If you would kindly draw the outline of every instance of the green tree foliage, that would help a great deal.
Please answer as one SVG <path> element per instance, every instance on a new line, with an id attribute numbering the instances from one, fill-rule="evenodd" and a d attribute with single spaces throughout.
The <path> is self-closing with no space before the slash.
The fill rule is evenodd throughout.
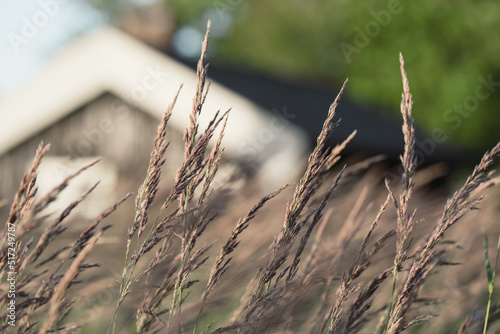
<path id="1" fill-rule="evenodd" d="M 451 2 L 443 0 L 372 0 L 361 3 L 343 0 L 332 1 L 316 0 L 303 1 L 295 0 L 260 1 L 256 0 L 164 0 L 175 12 L 179 25 L 188 24 L 199 26 L 201 31 L 205 25 L 203 14 L 207 9 L 215 10 L 216 17 L 222 20 L 233 20 L 232 28 L 228 35 L 212 43 L 216 46 L 212 61 L 224 62 L 297 81 L 305 81 L 337 88 L 346 76 L 350 78 L 349 94 L 358 101 L 378 106 L 395 115 L 399 112 L 398 52 L 404 53 L 416 103 L 414 109 L 419 128 L 426 129 L 429 135 L 437 128 L 442 129 L 451 142 L 457 141 L 464 146 L 482 151 L 497 142 L 500 123 L 500 46 L 498 34 L 500 30 L 500 2 L 493 0 L 476 1 L 458 0 Z"/>
<path id="2" fill-rule="evenodd" d="M 450 137 L 470 148 L 484 148 L 498 140 L 497 130 L 500 125 L 500 84 L 486 89 L 479 77 L 500 83 L 500 46 L 498 34 L 500 30 L 500 2 L 491 0 L 473 2 L 462 0 L 452 2 L 441 0 L 424 1 L 372 0 L 362 4 L 349 1 L 292 1 L 288 0 L 258 1 L 229 0 L 223 1 L 198 1 L 170 0 L 170 5 L 178 12 L 181 24 L 197 22 L 206 8 L 215 8 L 221 17 L 232 16 L 236 22 L 230 35 L 219 43 L 216 59 L 299 80 L 306 80 L 336 85 L 347 76 L 351 79 L 350 95 L 363 102 L 378 105 L 394 113 L 398 113 L 400 83 L 397 79 L 397 57 L 399 50 L 405 55 L 412 80 L 412 90 L 416 98 L 415 112 L 429 133 L 439 127 Z"/>

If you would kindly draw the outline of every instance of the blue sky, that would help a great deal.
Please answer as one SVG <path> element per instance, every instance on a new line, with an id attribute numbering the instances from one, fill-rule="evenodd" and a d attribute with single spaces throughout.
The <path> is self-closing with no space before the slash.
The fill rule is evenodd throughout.
<path id="1" fill-rule="evenodd" d="M 67 42 L 76 36 L 99 25 L 103 24 L 104 20 L 100 14 L 83 2 L 75 0 L 30 0 L 18 1 L 0 0 L 0 94 L 4 94 L 19 85 L 31 75 L 44 60 Z"/>

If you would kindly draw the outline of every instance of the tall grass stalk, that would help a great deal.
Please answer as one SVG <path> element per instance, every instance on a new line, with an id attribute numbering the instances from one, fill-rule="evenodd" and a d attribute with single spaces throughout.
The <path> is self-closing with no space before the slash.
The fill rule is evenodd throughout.
<path id="1" fill-rule="evenodd" d="M 403 81 L 403 89 L 401 105 L 401 113 L 403 117 L 404 151 L 404 153 L 401 159 L 403 170 L 401 178 L 401 193 L 398 201 L 394 195 L 386 180 L 386 186 L 392 199 L 397 211 L 397 237 L 396 255 L 394 259 L 393 276 L 391 295 L 387 308 L 386 325 L 386 332 L 390 325 L 390 317 L 393 310 L 394 299 L 396 295 L 398 274 L 401 269 L 403 262 L 406 260 L 408 248 L 408 240 L 413 228 L 415 211 L 410 215 L 408 211 L 408 205 L 414 188 L 413 178 L 417 165 L 414 148 L 415 142 L 415 132 L 413 124 L 412 111 L 413 102 L 409 87 L 409 83 L 404 66 L 404 59 L 400 52 L 400 68 Z"/>
<path id="2" fill-rule="evenodd" d="M 498 262 L 498 259 L 500 251 L 500 235 L 498 239 L 494 265 L 492 271 L 491 265 L 489 260 L 488 249 L 488 238 L 485 232 L 483 230 L 484 238 L 485 265 L 487 275 L 488 283 L 488 300 L 486 309 L 486 313 L 485 317 L 484 322 L 483 334 L 487 333 L 488 324 L 490 313 L 492 298 L 494 289 L 495 275 Z"/>

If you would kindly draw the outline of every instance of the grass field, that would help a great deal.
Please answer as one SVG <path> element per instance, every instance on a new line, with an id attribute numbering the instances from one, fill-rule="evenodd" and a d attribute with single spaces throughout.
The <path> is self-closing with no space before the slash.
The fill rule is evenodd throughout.
<path id="1" fill-rule="evenodd" d="M 500 143 L 486 153 L 465 182 L 450 191 L 448 201 L 442 189 L 430 191 L 429 183 L 439 173 L 439 165 L 417 172 L 414 147 L 415 137 L 412 114 L 412 98 L 402 56 L 400 56 L 403 90 L 401 106 L 404 142 L 399 175 L 386 179 L 387 173 L 377 159 L 355 162 L 340 157 L 346 142 L 334 148 L 326 148 L 326 139 L 340 123 L 335 118 L 335 111 L 347 81 L 332 104 L 302 177 L 296 182 L 264 195 L 249 180 L 243 188 L 226 185 L 214 188 L 214 179 L 222 163 L 223 135 L 229 113 L 217 114 L 206 129 L 199 129 L 198 120 L 208 88 L 205 53 L 208 36 L 208 29 L 197 71 L 199 80 L 188 127 L 184 133 L 185 157 L 172 181 L 161 178 L 164 164 L 169 162 L 166 135 L 169 117 L 174 110 L 174 100 L 159 124 L 144 181 L 135 194 L 128 194 L 90 223 L 71 218 L 71 211 L 92 192 L 93 187 L 62 212 L 49 214 L 51 204 L 58 199 L 67 185 L 90 165 L 70 176 L 48 194 L 36 194 L 37 170 L 50 146 L 41 144 L 35 155 L 33 166 L 23 179 L 12 203 L 4 230 L 1 234 L 0 272 L 1 332 L 12 333 L 377 333 L 423 332 L 434 333 L 481 333 L 500 330 L 497 323 L 500 305 L 494 293 L 498 234 L 499 190 L 493 186 L 500 180 L 489 171 L 500 152 Z M 483 246 L 487 234 L 489 245 Z"/>

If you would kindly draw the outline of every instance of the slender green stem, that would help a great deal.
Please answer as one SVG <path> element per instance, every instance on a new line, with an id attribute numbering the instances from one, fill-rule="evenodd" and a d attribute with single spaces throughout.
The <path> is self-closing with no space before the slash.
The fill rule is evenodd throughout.
<path id="1" fill-rule="evenodd" d="M 130 248 L 132 240 L 134 234 L 129 236 L 127 241 L 126 250 L 123 269 L 122 274 L 120 285 L 119 293 L 111 325 L 108 329 L 107 333 L 109 334 L 111 329 L 111 333 L 115 334 L 116 326 L 116 321 L 118 313 L 118 309 L 123 301 L 122 298 L 126 285 L 129 281 L 132 273 L 135 268 L 135 264 L 134 264 L 127 280 L 125 280 L 129 263 Z M 146 187 L 142 188 L 138 203 L 142 203 L 146 191 Z M 136 208 L 134 219 L 134 225 L 139 215 L 139 208 Z M 146 174 L 146 180 L 151 172 L 151 160 Z"/>
<path id="2" fill-rule="evenodd" d="M 122 296 L 124 291 L 126 272 L 127 271 L 128 259 L 129 251 L 130 253 L 131 237 L 127 242 L 126 250 L 125 261 L 120 284 L 119 293 L 113 317 L 112 322 L 108 328 L 108 329 L 107 333 L 109 334 L 111 329 L 111 333 L 115 334 L 116 325 L 116 321 L 118 313 L 118 310 L 122 302 Z"/>
<path id="3" fill-rule="evenodd" d="M 393 276 L 393 282 L 391 296 L 387 309 L 387 311 L 384 328 L 385 328 L 384 332 L 387 332 L 388 329 L 390 324 L 390 317 L 391 311 L 394 301 L 396 290 L 397 279 L 398 273 L 397 266 L 394 267 Z"/>
<path id="4" fill-rule="evenodd" d="M 494 285 L 496 269 L 500 250 L 500 235 L 497 244 L 497 249 L 494 267 L 492 271 L 489 261 L 488 250 L 488 243 L 486 234 L 484 234 L 485 257 L 485 261 L 488 280 L 488 300 L 485 317 L 483 330 L 483 334 L 486 334 L 488 325 L 490 311 L 493 292 L 494 290 Z"/>

